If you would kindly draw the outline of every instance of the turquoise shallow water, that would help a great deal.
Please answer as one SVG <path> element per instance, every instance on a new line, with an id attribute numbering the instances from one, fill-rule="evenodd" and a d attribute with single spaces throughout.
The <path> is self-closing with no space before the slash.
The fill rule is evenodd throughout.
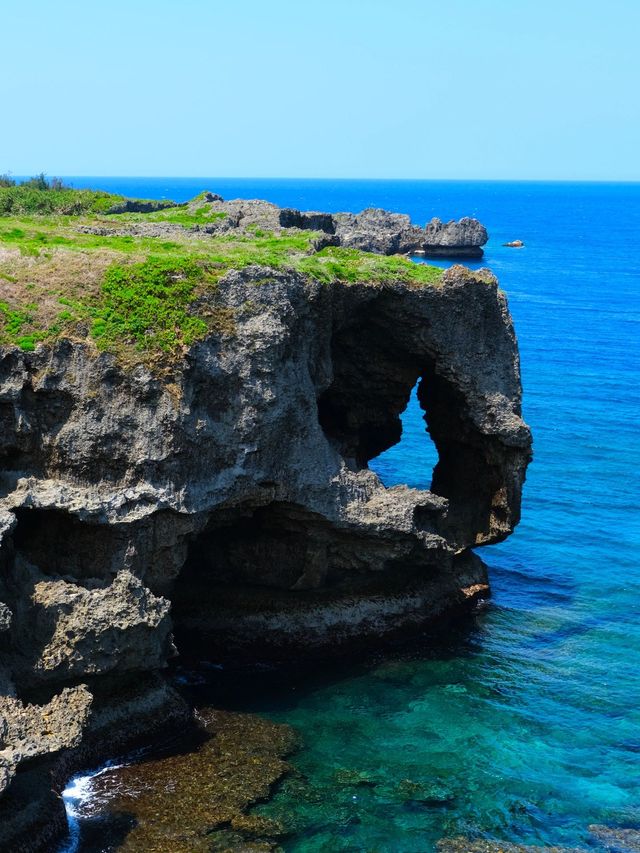
<path id="1" fill-rule="evenodd" d="M 493 598 L 466 636 L 434 654 L 425 647 L 311 683 L 299 683 L 251 703 L 252 708 L 299 727 L 306 744 L 293 761 L 310 782 L 302 803 L 299 790 L 285 789 L 262 811 L 294 813 L 299 831 L 284 844 L 288 851 L 428 851 L 442 835 L 482 835 L 529 843 L 586 844 L 590 822 L 640 827 L 640 694 L 637 671 L 640 642 L 639 570 L 640 518 L 638 493 L 640 389 L 640 185 L 422 182 L 327 182 L 140 179 L 86 179 L 86 183 L 140 195 L 186 198 L 207 187 L 227 197 L 250 195 L 311 209 L 358 210 L 371 204 L 410 213 L 416 221 L 477 214 L 492 234 L 483 264 L 494 269 L 507 293 L 520 342 L 526 417 L 533 430 L 535 459 L 528 472 L 521 526 L 507 542 L 479 552 L 490 567 Z M 405 412 L 403 441 L 372 464 L 386 482 L 428 487 L 433 454 L 415 399 Z M 525 250 L 502 248 L 503 241 L 523 238 Z M 360 773 L 364 784 L 355 785 L 353 772 Z"/>

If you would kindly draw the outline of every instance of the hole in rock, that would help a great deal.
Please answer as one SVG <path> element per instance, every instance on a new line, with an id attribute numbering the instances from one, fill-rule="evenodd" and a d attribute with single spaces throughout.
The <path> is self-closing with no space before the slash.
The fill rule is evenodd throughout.
<path id="1" fill-rule="evenodd" d="M 193 590 L 199 587 L 261 587 L 274 590 L 305 590 L 335 584 L 366 571 L 371 563 L 361 555 L 361 543 L 358 538 L 338 530 L 322 517 L 298 505 L 274 502 L 260 507 L 246 506 L 214 513 L 205 528 L 191 542 L 183 569 L 175 585 L 173 597 L 175 608 L 179 611 L 180 601 L 193 598 Z"/>
<path id="2" fill-rule="evenodd" d="M 259 507 L 242 507 L 215 512 L 206 526 L 191 542 L 185 564 L 170 593 L 176 645 L 182 654 L 225 655 L 234 644 L 251 644 L 259 637 L 268 637 L 277 645 L 296 636 L 301 629 L 292 627 L 296 619 L 325 625 L 322 631 L 330 631 L 333 606 L 342 607 L 339 602 L 354 602 L 362 595 L 396 594 L 425 574 L 425 553 L 418 540 L 399 549 L 397 541 L 359 533 L 352 529 L 340 529 L 326 519 L 298 505 L 275 502 Z M 429 571 L 435 575 L 438 569 L 435 559 Z"/>
<path id="3" fill-rule="evenodd" d="M 381 299 L 360 307 L 345 325 L 333 334 L 332 347 L 333 381 L 318 398 L 318 419 L 327 438 L 348 462 L 365 469 L 370 461 L 400 442 L 402 434 L 401 413 L 405 411 L 411 397 L 411 392 L 420 378 L 431 377 L 434 368 L 431 360 L 423 354 L 418 357 L 389 332 L 396 320 L 394 306 Z M 429 440 L 422 427 L 422 437 L 427 447 Z M 424 396 L 420 394 L 420 400 L 424 403 Z"/>
<path id="4" fill-rule="evenodd" d="M 425 415 L 418 398 L 419 381 L 412 390 L 410 400 L 401 415 L 402 430 L 399 442 L 392 446 L 370 461 L 369 467 L 377 473 L 385 486 L 403 484 L 422 490 L 430 490 L 433 470 L 438 461 L 438 453 L 425 424 Z"/>
<path id="5" fill-rule="evenodd" d="M 333 380 L 318 398 L 318 420 L 327 438 L 351 467 L 365 468 L 374 460 L 372 467 L 387 486 L 402 483 L 418 488 L 427 489 L 449 500 L 445 534 L 459 545 L 477 544 L 506 535 L 511 523 L 508 485 L 505 481 L 505 452 L 498 439 L 482 433 L 471 416 L 464 386 L 454 383 L 423 344 L 419 329 L 396 335 L 399 307 L 387 294 L 357 309 L 334 335 L 331 344 Z"/>
<path id="6" fill-rule="evenodd" d="M 111 570 L 117 533 L 112 527 L 84 522 L 64 510 L 35 508 L 19 508 L 14 511 L 18 521 L 12 538 L 15 551 L 46 574 L 68 576 L 80 579 L 107 578 Z"/>

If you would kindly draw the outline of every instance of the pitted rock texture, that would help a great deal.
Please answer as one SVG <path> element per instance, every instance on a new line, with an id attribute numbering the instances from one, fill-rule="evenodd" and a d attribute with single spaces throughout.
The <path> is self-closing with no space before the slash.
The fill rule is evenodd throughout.
<path id="1" fill-rule="evenodd" d="M 45 705 L 24 704 L 14 697 L 6 694 L 0 697 L 0 767 L 5 771 L 4 782 L 8 782 L 19 763 L 43 755 L 55 754 L 64 748 L 76 747 L 80 742 L 84 726 L 88 719 L 92 698 L 91 693 L 83 686 L 71 688 L 65 688 Z M 0 793 L 2 788 L 3 775 L 0 771 Z"/>
<path id="2" fill-rule="evenodd" d="M 486 568 L 468 549 L 505 539 L 519 519 L 521 490 L 530 454 L 530 432 L 521 417 L 518 350 L 506 300 L 490 272 L 453 267 L 434 285 L 325 284 L 293 271 L 250 266 L 222 277 L 216 295 L 234 315 L 234 331 L 213 335 L 192 347 L 170 375 L 155 375 L 145 366 L 124 369 L 111 354 L 98 355 L 87 343 L 66 340 L 28 352 L 7 348 L 0 351 L 0 683 L 2 693 L 0 784 L 9 785 L 7 797 L 26 786 L 35 756 L 69 747 L 76 756 L 86 740 L 130 724 L 117 715 L 117 706 L 140 708 L 137 721 L 167 706 L 179 718 L 180 708 L 149 681 L 175 652 L 170 632 L 174 631 L 179 651 L 195 647 L 200 659 L 333 651 L 356 640 L 374 641 L 470 604 L 487 593 Z M 367 462 L 401 438 L 401 415 L 417 382 L 427 426 L 439 454 L 431 491 L 384 486 Z M 75 690 L 77 730 L 58 720 L 58 710 L 71 694 Z M 42 713 L 52 720 L 52 737 L 38 727 Z M 134 696 L 118 699 L 124 681 Z M 111 722 L 97 725 L 108 705 Z M 52 787 L 39 781 L 42 797 Z"/>
<path id="3" fill-rule="evenodd" d="M 409 253 L 422 248 L 425 235 L 424 230 L 412 224 L 409 216 L 403 214 L 391 213 L 384 210 L 371 208 L 357 214 L 339 214 L 335 215 L 336 233 L 342 246 L 388 255 L 399 253 Z"/>
<path id="4" fill-rule="evenodd" d="M 504 841 L 469 839 L 462 837 L 443 839 L 437 842 L 436 847 L 437 853 L 587 853 L 586 848 L 571 848 L 555 846 L 523 845 Z"/>
<path id="5" fill-rule="evenodd" d="M 426 255 L 431 257 L 440 256 L 450 257 L 452 253 L 458 257 L 481 257 L 483 253 L 482 247 L 488 240 L 488 234 L 485 227 L 476 219 L 465 217 L 457 222 L 451 221 L 444 223 L 439 218 L 433 218 L 425 228 L 426 236 L 422 247 Z"/>
<path id="6" fill-rule="evenodd" d="M 74 579 L 50 578 L 17 557 L 7 585 L 16 601 L 15 617 L 12 635 L 17 650 L 12 663 L 22 682 L 66 681 L 74 677 L 107 673 L 116 668 L 119 672 L 161 668 L 173 650 L 170 639 L 169 600 L 154 596 L 128 569 L 122 569 L 109 584 L 94 579 L 83 584 Z M 41 637 L 47 641 L 34 649 L 34 637 Z"/>

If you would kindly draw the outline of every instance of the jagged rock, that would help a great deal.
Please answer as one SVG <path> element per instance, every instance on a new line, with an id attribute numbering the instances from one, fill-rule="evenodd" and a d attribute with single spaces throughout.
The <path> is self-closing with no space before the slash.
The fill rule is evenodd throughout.
<path id="1" fill-rule="evenodd" d="M 385 254 L 407 253 L 419 248 L 424 240 L 424 231 L 412 225 L 409 215 L 391 213 L 381 209 L 370 208 L 359 214 L 338 214 L 334 217 L 336 222 L 336 232 L 341 246 Z"/>
<path id="2" fill-rule="evenodd" d="M 424 254 L 430 257 L 438 256 L 451 257 L 482 257 L 483 253 L 482 247 L 488 240 L 488 234 L 485 228 L 478 220 L 465 217 L 456 222 L 452 220 L 446 223 L 437 218 L 433 218 L 427 225 L 425 229 L 425 235 L 422 247 Z"/>
<path id="3" fill-rule="evenodd" d="M 66 688 L 44 705 L 24 704 L 12 695 L 0 695 L 0 794 L 12 778 L 19 764 L 42 755 L 51 755 L 63 749 L 78 746 L 90 709 L 93 695 L 82 685 L 74 688 Z"/>
<path id="4" fill-rule="evenodd" d="M 152 669 L 164 666 L 171 651 L 169 610 L 170 602 L 154 595 L 127 569 L 120 570 L 111 583 L 105 585 L 98 581 L 79 582 L 45 575 L 22 560 L 16 559 L 8 586 L 15 591 L 16 609 L 12 639 L 16 651 L 10 658 L 14 670 L 23 684 L 61 680 L 89 675 L 106 673 L 116 668 L 121 672 Z"/>
<path id="5" fill-rule="evenodd" d="M 178 729 L 187 733 L 196 725 L 185 703 L 166 682 L 152 674 L 142 674 L 134 678 L 121 675 L 116 679 L 108 676 L 92 686 L 90 693 L 85 686 L 64 691 L 45 707 L 26 708 L 19 702 L 7 710 L 6 717 L 22 742 L 18 750 L 15 740 L 8 750 L 15 761 L 11 765 L 2 757 L 4 753 L 0 748 L 0 780 L 12 780 L 12 784 L 0 800 L 0 849 L 20 853 L 54 849 L 51 844 L 67 830 L 66 816 L 60 792 L 69 777 L 80 770 L 95 766 L 110 758 L 148 744 L 151 737 L 172 734 Z M 68 744 L 62 749 L 57 748 L 66 734 Z M 19 772 L 13 778 L 18 760 Z M 0 726 L 4 717 L 0 713 Z"/>
<path id="6" fill-rule="evenodd" d="M 9 593 L 1 596 L 16 616 L 11 630 L 14 665 L 24 683 L 109 671 L 159 667 L 170 652 L 166 596 L 174 601 L 176 629 L 203 639 L 199 628 L 208 621 L 209 653 L 264 644 L 317 648 L 399 630 L 484 595 L 487 577 L 480 561 L 457 555 L 473 546 L 502 540 L 518 521 L 521 489 L 531 441 L 520 415 L 520 384 L 516 344 L 505 300 L 491 274 L 452 267 L 434 287 L 321 284 L 298 273 L 249 267 L 221 278 L 217 294 L 236 315 L 235 335 L 223 344 L 216 337 L 194 346 L 171 389 L 142 366 L 127 373 L 109 356 L 93 356 L 84 345 L 67 341 L 32 353 L 5 351 L 0 362 L 0 454 L 11 482 L 2 506 L 14 519 L 14 529 L 6 534 Z M 387 491 L 366 463 L 400 438 L 400 416 L 418 379 L 419 395 L 439 457 L 431 493 L 402 487 Z M 251 299 L 252 312 L 240 310 Z"/>
<path id="7" fill-rule="evenodd" d="M 102 236 L 109 235 L 160 237 L 180 234 L 187 230 L 203 234 L 219 235 L 236 230 L 241 232 L 261 229 L 270 232 L 278 232 L 284 229 L 314 230 L 326 235 L 317 242 L 316 251 L 326 246 L 341 246 L 386 255 L 399 254 L 412 254 L 451 258 L 480 258 L 488 238 L 487 230 L 478 220 L 467 217 L 445 223 L 435 217 L 423 228 L 413 224 L 409 216 L 371 207 L 358 214 L 346 213 L 335 214 L 284 208 L 263 200 L 238 199 L 227 201 L 215 193 L 206 192 L 197 197 L 185 207 L 188 212 L 198 212 L 202 219 L 191 226 L 162 221 L 123 223 L 109 223 L 105 221 L 99 225 L 79 225 L 77 230 Z M 149 203 L 129 200 L 108 212 L 145 212 L 173 205 L 159 202 L 157 208 L 145 207 Z"/>
<path id="8" fill-rule="evenodd" d="M 71 688 L 66 688 L 44 705 L 24 704 L 15 698 L 8 696 L 0 696 L 0 712 L 6 723 L 3 739 L 3 748 L 0 754 L 5 760 L 18 762 L 41 755 L 54 753 L 63 748 L 75 746 L 79 743 L 82 730 L 89 713 L 92 697 L 90 693 L 84 685 Z"/>

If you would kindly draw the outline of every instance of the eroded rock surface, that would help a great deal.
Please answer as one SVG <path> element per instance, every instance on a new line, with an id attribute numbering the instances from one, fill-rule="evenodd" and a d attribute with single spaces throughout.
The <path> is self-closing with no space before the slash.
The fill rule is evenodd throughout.
<path id="1" fill-rule="evenodd" d="M 411 254 L 450 258 L 481 258 L 488 239 L 487 229 L 476 219 L 467 217 L 446 222 L 434 217 L 425 227 L 413 224 L 409 216 L 376 208 L 369 208 L 358 214 L 346 213 L 334 214 L 280 207 L 267 201 L 239 199 L 226 201 L 216 194 L 206 193 L 186 205 L 186 212 L 199 214 L 201 221 L 190 226 L 190 230 L 204 234 L 218 235 L 238 231 L 255 233 L 256 228 L 275 233 L 284 229 L 298 229 L 322 232 L 317 247 L 338 246 L 386 255 Z M 125 234 L 147 236 L 162 236 L 181 232 L 184 227 L 179 224 L 152 222 L 138 222 L 125 225 L 104 222 L 99 226 L 83 226 L 81 230 L 102 235 L 113 234 Z M 110 213 L 145 211 L 145 202 L 130 201 L 113 209 Z"/>
<path id="2" fill-rule="evenodd" d="M 169 601 L 153 595 L 128 569 L 121 569 L 110 584 L 97 580 L 81 583 L 76 579 L 51 578 L 18 558 L 14 564 L 8 584 L 16 601 L 16 607 L 12 638 L 16 648 L 12 663 L 22 684 L 36 684 L 46 681 L 66 681 L 76 676 L 104 674 L 116 669 L 121 672 L 162 668 L 172 650 L 170 638 Z M 44 640 L 34 648 L 34 640 L 37 636 Z"/>
<path id="3" fill-rule="evenodd" d="M 188 718 L 187 710 L 158 674 L 176 651 L 195 649 L 200 658 L 274 657 L 326 652 L 421 627 L 441 615 L 469 607 L 488 592 L 485 566 L 469 549 L 505 539 L 519 519 L 521 490 L 530 453 L 530 434 L 521 417 L 517 345 L 505 298 L 491 273 L 452 267 L 434 284 L 325 283 L 292 270 L 250 266 L 223 274 L 215 297 L 234 320 L 230 328 L 193 345 L 171 372 L 158 375 L 142 364 L 126 368 L 85 341 L 62 340 L 28 353 L 12 347 L 0 350 L 0 693 L 0 783 L 8 792 L 0 802 L 0 843 L 12 849 L 36 849 L 48 835 L 46 825 L 29 837 L 29 826 L 51 806 L 51 779 L 100 755 L 105 744 L 125 746 L 152 725 Z M 415 230 L 406 217 L 373 211 L 347 219 L 283 210 L 261 202 L 225 203 L 213 197 L 206 205 L 228 205 L 218 227 L 244 225 L 318 230 L 355 248 L 366 231 L 380 253 L 409 251 Z M 439 458 L 430 491 L 384 486 L 367 463 L 401 438 L 401 416 L 415 384 Z"/>
<path id="4" fill-rule="evenodd" d="M 423 243 L 424 253 L 430 257 L 440 256 L 475 257 L 482 257 L 482 247 L 488 240 L 488 234 L 485 227 L 476 219 L 465 217 L 457 222 L 451 221 L 445 223 L 434 217 L 427 225 L 425 229 L 426 236 Z"/>

